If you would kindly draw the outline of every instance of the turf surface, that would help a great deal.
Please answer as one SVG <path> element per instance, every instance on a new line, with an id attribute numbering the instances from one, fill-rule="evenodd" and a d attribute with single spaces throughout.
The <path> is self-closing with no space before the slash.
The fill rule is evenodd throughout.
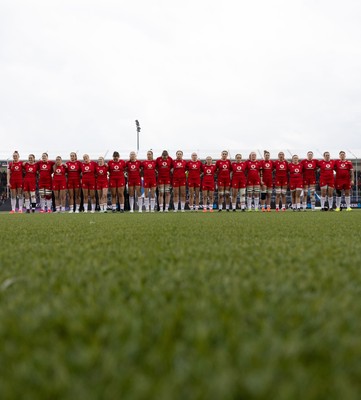
<path id="1" fill-rule="evenodd" d="M 343 399 L 359 399 L 361 391 L 361 250 L 360 239 L 361 211 L 335 213 L 211 213 L 128 214 L 0 215 L 1 238 L 0 259 L 0 399 Z"/>

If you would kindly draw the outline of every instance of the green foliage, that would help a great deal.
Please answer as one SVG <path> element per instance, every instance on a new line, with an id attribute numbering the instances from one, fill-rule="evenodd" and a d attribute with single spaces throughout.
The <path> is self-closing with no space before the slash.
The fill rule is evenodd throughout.
<path id="1" fill-rule="evenodd" d="M 361 211 L 348 213 L 211 213 L 128 214 L 0 215 L 2 238 L 0 253 L 0 399 L 225 399 L 358 399 L 361 392 L 361 250 L 360 241 Z"/>

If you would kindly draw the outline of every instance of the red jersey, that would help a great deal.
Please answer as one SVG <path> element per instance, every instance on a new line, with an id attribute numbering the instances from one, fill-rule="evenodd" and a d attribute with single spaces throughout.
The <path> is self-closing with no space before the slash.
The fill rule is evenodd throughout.
<path id="1" fill-rule="evenodd" d="M 248 175 L 248 179 L 255 179 L 255 178 L 259 179 L 259 172 L 261 168 L 261 161 L 254 161 L 248 160 L 244 163 L 246 163 L 246 167 L 248 172 L 247 177 Z"/>
<path id="2" fill-rule="evenodd" d="M 135 161 L 130 161 L 130 160 L 126 162 L 126 167 L 128 174 L 128 178 L 129 180 L 138 179 L 136 180 L 140 179 L 140 176 L 141 162 L 137 160 Z"/>
<path id="3" fill-rule="evenodd" d="M 274 167 L 274 164 L 272 160 L 261 160 L 260 163 L 264 182 L 266 180 L 271 180 L 272 182 L 272 175 Z"/>
<path id="4" fill-rule="evenodd" d="M 188 180 L 193 181 L 200 181 L 200 176 L 202 164 L 200 160 L 194 161 L 191 160 L 187 162 Z"/>
<path id="5" fill-rule="evenodd" d="M 67 167 L 63 164 L 59 166 L 55 165 L 54 167 L 53 180 L 59 181 L 63 181 L 67 179 L 66 178 Z"/>
<path id="6" fill-rule="evenodd" d="M 218 174 L 218 178 L 229 178 L 230 176 L 230 172 L 232 168 L 232 166 L 230 160 L 217 160 L 215 166 L 216 164 L 216 171 Z"/>
<path id="7" fill-rule="evenodd" d="M 83 181 L 86 180 L 95 180 L 95 174 L 96 166 L 97 164 L 93 161 L 91 161 L 88 163 L 83 162 L 81 166 L 82 173 L 82 177 Z"/>
<path id="8" fill-rule="evenodd" d="M 343 160 L 345 161 L 339 160 L 335 160 L 334 163 L 334 168 L 336 172 L 336 179 L 339 180 L 351 181 L 350 177 L 350 173 L 353 169 L 353 165 L 351 161 Z"/>
<path id="9" fill-rule="evenodd" d="M 108 167 L 107 165 L 103 165 L 101 166 L 97 164 L 95 168 L 97 182 L 107 182 L 108 178 Z"/>
<path id="10" fill-rule="evenodd" d="M 51 176 L 53 171 L 53 167 L 55 164 L 55 162 L 53 161 L 48 161 L 46 162 L 40 161 L 37 162 L 39 173 L 39 181 L 42 182 L 51 182 Z"/>
<path id="11" fill-rule="evenodd" d="M 274 163 L 275 175 L 276 179 L 287 177 L 288 173 L 288 163 L 285 159 L 284 161 L 276 160 Z"/>
<path id="12" fill-rule="evenodd" d="M 245 162 L 238 162 L 240 163 L 233 162 L 232 165 L 232 181 L 234 178 L 246 180 L 245 173 L 247 169 L 247 163 Z"/>
<path id="13" fill-rule="evenodd" d="M 36 174 L 38 170 L 38 164 L 34 163 L 35 164 L 31 164 L 27 162 L 24 165 L 25 175 L 24 179 L 27 180 L 36 182 Z"/>
<path id="14" fill-rule="evenodd" d="M 163 157 L 158 157 L 156 160 L 156 169 L 158 173 L 158 178 L 163 179 L 170 179 L 170 173 L 172 166 L 172 162 L 173 162 L 172 158 L 168 156 L 166 159 L 161 158 Z"/>
<path id="15" fill-rule="evenodd" d="M 320 180 L 322 180 L 322 178 L 327 178 L 325 179 L 332 178 L 333 178 L 334 174 L 333 173 L 335 164 L 334 160 L 327 161 L 323 160 L 319 160 L 317 163 L 317 166 L 320 170 Z"/>
<path id="16" fill-rule="evenodd" d="M 19 161 L 17 162 L 10 162 L 8 166 L 8 170 L 10 171 L 10 177 L 11 181 L 22 181 L 23 177 L 23 162 Z"/>
<path id="17" fill-rule="evenodd" d="M 203 173 L 203 185 L 208 184 L 214 184 L 214 177 L 216 170 L 216 165 L 214 164 L 208 165 L 203 163 L 201 169 Z"/>
<path id="18" fill-rule="evenodd" d="M 302 163 L 295 164 L 291 162 L 291 163 L 288 164 L 289 173 L 290 175 L 290 179 L 296 179 L 302 181 L 303 173 L 303 168 Z"/>
<path id="19" fill-rule="evenodd" d="M 317 160 L 314 159 L 310 160 L 305 159 L 301 161 L 301 162 L 303 169 L 303 178 L 307 180 L 315 180 L 316 178 Z"/>
<path id="20" fill-rule="evenodd" d="M 75 181 L 79 181 L 82 168 L 82 163 L 78 160 L 73 162 L 71 161 L 67 161 L 66 163 L 67 167 L 67 171 L 68 181 L 75 180 Z"/>
<path id="21" fill-rule="evenodd" d="M 186 166 L 187 164 L 185 160 L 181 160 L 175 159 L 172 163 L 173 174 L 173 178 L 179 179 L 180 178 L 185 178 Z"/>
<path id="22" fill-rule="evenodd" d="M 143 173 L 144 179 L 155 179 L 156 177 L 156 161 L 154 160 L 146 160 L 141 163 L 141 165 Z"/>
<path id="23" fill-rule="evenodd" d="M 126 164 L 124 160 L 119 160 L 117 161 L 111 160 L 108 162 L 108 166 L 109 174 L 110 179 L 115 178 L 124 178 L 124 170 L 126 166 Z"/>

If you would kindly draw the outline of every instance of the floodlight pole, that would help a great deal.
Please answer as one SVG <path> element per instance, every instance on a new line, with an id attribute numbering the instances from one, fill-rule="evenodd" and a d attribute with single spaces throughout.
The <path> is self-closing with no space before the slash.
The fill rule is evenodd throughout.
<path id="1" fill-rule="evenodd" d="M 135 120 L 137 135 L 137 154 L 139 151 L 139 135 L 141 128 L 138 120 Z"/>

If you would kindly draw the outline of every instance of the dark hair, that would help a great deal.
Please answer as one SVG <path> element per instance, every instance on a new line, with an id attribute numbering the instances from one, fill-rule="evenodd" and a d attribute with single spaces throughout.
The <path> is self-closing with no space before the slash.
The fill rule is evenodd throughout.
<path id="1" fill-rule="evenodd" d="M 118 151 L 114 151 L 113 153 L 113 157 L 120 157 L 119 152 Z"/>

